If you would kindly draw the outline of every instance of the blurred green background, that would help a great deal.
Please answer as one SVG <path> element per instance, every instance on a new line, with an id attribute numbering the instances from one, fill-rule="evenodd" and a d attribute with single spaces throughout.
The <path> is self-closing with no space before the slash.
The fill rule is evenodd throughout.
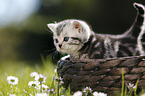
<path id="1" fill-rule="evenodd" d="M 46 24 L 51 23 L 55 21 L 57 22 L 66 19 L 78 19 L 85 20 L 92 28 L 96 33 L 120 34 L 127 30 L 130 27 L 134 20 L 136 15 L 136 11 L 133 6 L 133 3 L 136 2 L 141 3 L 145 5 L 145 0 L 0 0 L 0 62 L 7 61 L 24 61 L 37 62 L 41 61 L 41 56 L 44 56 L 46 58 L 51 57 L 49 58 L 54 57 L 53 59 L 59 59 L 59 55 L 55 54 L 53 49 L 54 47 L 53 42 L 52 35 L 50 31 L 47 27 Z"/>

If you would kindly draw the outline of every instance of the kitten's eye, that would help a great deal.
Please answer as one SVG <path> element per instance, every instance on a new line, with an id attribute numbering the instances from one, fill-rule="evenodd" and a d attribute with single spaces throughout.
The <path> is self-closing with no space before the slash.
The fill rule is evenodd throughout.
<path id="1" fill-rule="evenodd" d="M 55 42 L 58 43 L 59 42 L 58 39 L 55 39 Z"/>
<path id="2" fill-rule="evenodd" d="M 69 37 L 64 37 L 64 41 L 66 41 L 66 43 L 69 39 Z"/>

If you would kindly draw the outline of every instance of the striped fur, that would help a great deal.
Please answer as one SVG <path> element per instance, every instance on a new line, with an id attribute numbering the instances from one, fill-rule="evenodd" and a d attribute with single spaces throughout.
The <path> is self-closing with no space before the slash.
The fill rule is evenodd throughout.
<path id="1" fill-rule="evenodd" d="M 56 24 L 48 24 L 48 27 L 53 31 L 54 39 L 59 39 L 58 41 L 62 42 L 60 43 L 58 43 L 58 44 L 54 42 L 57 49 L 57 50 L 61 52 L 70 54 L 73 58 L 77 58 L 82 59 L 86 58 L 93 59 L 112 58 L 122 57 L 129 56 L 141 55 L 145 55 L 145 52 L 143 46 L 144 42 L 143 44 L 142 39 L 145 29 L 145 8 L 143 5 L 136 3 L 134 3 L 134 7 L 135 7 L 137 11 L 137 15 L 135 20 L 133 24 L 128 31 L 127 31 L 121 35 L 117 35 L 101 34 L 95 34 L 84 21 L 78 20 L 68 20 L 62 21 Z M 71 39 L 68 40 L 64 40 L 63 42 L 63 38 L 67 38 L 66 37 Z M 61 43 L 62 49 L 58 47 Z"/>
<path id="2" fill-rule="evenodd" d="M 141 40 L 145 30 L 145 8 L 144 6 L 140 4 L 134 3 L 134 7 L 135 7 L 137 11 L 137 15 L 135 20 L 133 24 L 127 32 L 126 32 L 122 35 L 113 35 L 99 34 L 95 34 L 91 35 L 90 39 L 89 40 L 80 50 L 80 54 L 88 53 L 88 57 L 91 58 L 110 58 L 122 57 L 127 56 L 144 55 L 145 55 L 144 48 L 143 48 Z"/>

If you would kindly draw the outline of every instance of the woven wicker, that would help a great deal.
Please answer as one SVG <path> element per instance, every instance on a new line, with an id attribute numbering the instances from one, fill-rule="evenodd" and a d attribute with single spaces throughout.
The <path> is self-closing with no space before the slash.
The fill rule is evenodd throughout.
<path id="1" fill-rule="evenodd" d="M 138 79 L 139 79 L 138 88 L 144 87 L 145 85 L 145 56 L 136 56 L 132 57 L 126 57 L 114 59 L 95 59 L 77 60 L 73 60 L 59 61 L 58 64 L 58 72 L 59 76 L 63 78 L 65 87 L 68 88 L 69 85 L 72 93 L 73 92 L 80 90 L 82 90 L 82 88 L 89 87 L 90 87 L 95 91 L 104 92 L 108 94 L 112 94 L 114 92 L 119 91 L 121 90 L 122 82 L 122 71 L 124 74 L 124 79 L 125 85 L 129 85 L 127 84 L 130 83 L 135 84 Z M 123 68 L 123 72 L 122 70 Z"/>

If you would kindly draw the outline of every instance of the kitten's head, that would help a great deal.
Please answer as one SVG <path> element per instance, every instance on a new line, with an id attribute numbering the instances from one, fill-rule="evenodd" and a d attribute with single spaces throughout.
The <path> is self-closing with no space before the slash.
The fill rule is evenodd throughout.
<path id="1" fill-rule="evenodd" d="M 79 50 L 83 45 L 84 43 L 88 41 L 89 37 L 90 37 L 91 31 L 88 25 L 88 23 L 87 25 L 84 21 L 78 20 L 65 20 L 57 23 L 53 23 L 47 24 L 47 25 L 53 33 L 53 35 L 54 43 L 58 51 L 62 53 L 67 53 L 74 56 L 76 53 L 76 56 Z"/>

